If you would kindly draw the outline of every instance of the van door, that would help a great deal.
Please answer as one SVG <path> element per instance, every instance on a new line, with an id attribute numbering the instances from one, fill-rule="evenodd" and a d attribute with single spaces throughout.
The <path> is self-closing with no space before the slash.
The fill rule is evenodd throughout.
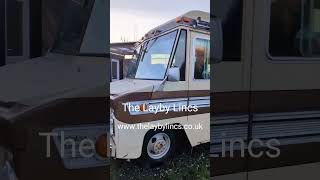
<path id="1" fill-rule="evenodd" d="M 213 77 L 211 77 L 211 111 L 212 115 L 210 124 L 211 128 L 210 151 L 211 163 L 211 176 L 218 180 L 231 179 L 245 180 L 247 177 L 247 142 L 249 130 L 249 97 L 251 65 L 252 13 L 252 5 L 255 0 L 226 0 L 222 1 L 218 0 L 213 0 L 211 3 L 214 11 L 210 13 L 222 21 L 223 31 L 223 61 L 217 64 L 213 64 Z"/>
<path id="2" fill-rule="evenodd" d="M 249 180 L 262 179 L 272 179 L 276 180 L 285 179 L 301 179 L 308 177 L 307 179 L 318 179 L 320 168 L 320 156 L 318 152 L 320 151 L 320 76 L 320 35 L 320 0 L 261 0 L 255 1 L 254 8 L 254 25 L 252 53 L 252 98 L 251 109 L 253 113 L 252 126 L 252 139 L 263 139 L 264 145 L 255 148 L 256 152 L 262 153 L 260 158 L 249 157 Z M 273 145 L 278 148 L 278 151 L 266 146 L 267 141 L 272 141 Z"/>
<path id="3" fill-rule="evenodd" d="M 172 97 L 179 98 L 186 97 L 186 93 L 188 86 L 188 78 L 187 73 L 188 75 L 187 66 L 188 68 L 187 59 L 187 43 L 188 35 L 187 30 L 183 29 L 182 29 L 178 31 L 177 39 L 175 43 L 175 49 L 172 51 L 174 52 L 172 56 L 172 62 L 170 67 L 179 68 L 180 76 L 180 77 L 179 81 L 166 81 L 164 87 L 163 91 L 169 92 L 168 93 L 168 97 Z"/>
<path id="4" fill-rule="evenodd" d="M 178 33 L 175 44 L 175 49 L 173 49 L 172 62 L 170 68 L 179 68 L 180 76 L 179 81 L 166 81 L 163 88 L 164 93 L 163 91 L 155 92 L 153 94 L 153 99 L 166 99 L 171 100 L 173 105 L 174 104 L 177 108 L 181 102 L 181 104 L 186 104 L 188 99 L 187 100 L 188 86 L 188 69 L 189 65 L 187 60 L 188 56 L 187 52 L 188 46 L 187 39 L 188 41 L 188 31 L 185 29 L 180 29 L 182 30 L 178 30 L 177 29 Z M 187 124 L 187 114 L 183 111 L 180 116 L 175 118 L 175 122 L 180 124 L 182 125 Z"/>
<path id="5" fill-rule="evenodd" d="M 190 31 L 190 48 L 189 55 L 190 59 L 189 72 L 189 82 L 188 87 L 189 107 L 194 107 L 198 110 L 188 112 L 188 123 L 193 129 L 184 129 L 190 132 L 189 134 L 193 134 L 189 138 L 193 146 L 198 145 L 202 143 L 206 143 L 210 141 L 210 102 L 210 44 L 210 37 L 209 33 L 202 33 L 198 32 Z M 200 123 L 202 125 L 201 129 L 195 129 Z"/>

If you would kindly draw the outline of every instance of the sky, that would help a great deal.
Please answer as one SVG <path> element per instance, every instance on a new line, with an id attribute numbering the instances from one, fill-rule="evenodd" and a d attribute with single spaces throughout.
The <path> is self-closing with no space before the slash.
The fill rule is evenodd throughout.
<path id="1" fill-rule="evenodd" d="M 199 10 L 203 11 L 210 12 L 210 0 L 110 0 L 110 7 L 111 8 L 110 15 L 110 38 L 111 42 L 120 42 L 124 39 L 127 41 L 134 41 L 138 40 L 146 33 L 153 28 L 164 23 L 181 15 L 191 10 Z"/>

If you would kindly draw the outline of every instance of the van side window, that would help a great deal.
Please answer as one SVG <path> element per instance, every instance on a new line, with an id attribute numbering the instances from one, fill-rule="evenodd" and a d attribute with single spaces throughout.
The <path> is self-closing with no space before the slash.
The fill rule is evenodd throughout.
<path id="1" fill-rule="evenodd" d="M 120 79 L 119 74 L 119 60 L 112 59 L 111 71 L 112 73 L 112 80 L 118 80 Z"/>
<path id="2" fill-rule="evenodd" d="M 212 0 L 214 10 L 213 14 L 222 20 L 223 32 L 223 60 L 226 61 L 241 61 L 241 54 L 242 34 L 243 12 L 243 0 L 214 0 L 213 2 Z"/>
<path id="3" fill-rule="evenodd" d="M 320 57 L 320 0 L 272 0 L 271 11 L 270 33 L 269 46 L 269 51 L 272 56 L 279 56 L 308 57 Z"/>
<path id="4" fill-rule="evenodd" d="M 181 32 L 177 46 L 173 61 L 172 66 L 173 67 L 179 67 L 180 71 L 180 81 L 185 81 L 185 73 L 186 65 L 186 39 L 187 31 L 185 30 L 181 30 Z"/>
<path id="5" fill-rule="evenodd" d="M 204 39 L 196 38 L 194 42 L 194 63 L 195 61 L 194 68 L 194 79 L 210 79 L 210 41 L 206 39 Z"/>

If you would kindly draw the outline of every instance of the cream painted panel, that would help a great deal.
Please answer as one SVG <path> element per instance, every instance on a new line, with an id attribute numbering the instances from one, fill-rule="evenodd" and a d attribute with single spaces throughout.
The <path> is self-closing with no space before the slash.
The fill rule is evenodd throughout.
<path id="1" fill-rule="evenodd" d="M 262 90 L 260 91 L 273 90 L 295 90 L 304 89 L 302 90 L 309 89 L 320 89 L 320 80 L 317 78 L 320 77 L 320 60 L 317 62 L 304 64 L 296 63 L 273 63 L 262 57 L 257 57 L 254 64 L 253 73 L 253 89 L 251 90 L 257 91 Z"/>
<path id="2" fill-rule="evenodd" d="M 138 128 L 138 126 L 142 127 L 147 126 L 147 127 L 156 126 L 162 125 L 163 126 L 170 124 L 174 124 L 178 123 L 182 125 L 198 124 L 200 122 L 209 128 L 200 131 L 196 129 L 186 131 L 187 136 L 189 139 L 191 145 L 199 145 L 199 139 L 204 137 L 203 141 L 208 140 L 210 131 L 209 126 L 209 114 L 203 114 L 202 117 L 199 114 L 199 118 L 206 120 L 201 121 L 186 121 L 186 117 L 180 117 L 168 119 L 157 121 L 148 122 L 139 124 L 128 124 L 121 122 L 117 120 L 114 121 L 115 129 L 115 134 L 116 154 L 116 158 L 123 159 L 138 159 L 141 155 L 144 138 L 149 129 Z M 127 129 L 121 128 L 125 126 L 129 127 Z"/>
<path id="3" fill-rule="evenodd" d="M 115 130 L 115 134 L 116 154 L 116 158 L 123 159 L 136 159 L 140 157 L 141 155 L 144 137 L 145 135 L 148 131 L 147 129 L 140 129 L 134 128 L 130 129 L 131 125 L 133 126 L 138 124 L 129 124 L 123 123 L 117 120 L 114 121 Z M 129 129 L 119 128 L 122 126 L 127 126 L 128 128 Z"/>
<path id="4" fill-rule="evenodd" d="M 168 81 L 166 82 L 165 83 L 163 89 L 163 91 L 184 91 L 188 90 L 188 86 L 187 81 L 172 82 Z"/>
<path id="5" fill-rule="evenodd" d="M 200 124 L 202 128 L 200 129 L 185 129 L 185 131 L 189 140 L 191 145 L 194 146 L 201 144 L 210 142 L 210 113 L 206 113 L 208 114 L 193 115 L 188 117 L 188 124 L 193 127 L 199 127 L 198 125 Z"/>
<path id="6" fill-rule="evenodd" d="M 194 83 L 190 83 L 189 88 L 189 90 L 208 90 L 209 92 L 210 88 L 210 80 L 195 80 L 195 82 Z"/>
<path id="7" fill-rule="evenodd" d="M 238 61 L 240 62 L 224 62 L 217 64 L 213 64 L 213 79 L 211 86 L 211 92 L 225 92 L 238 91 L 242 91 L 246 89 L 244 89 L 244 85 L 243 62 Z"/>

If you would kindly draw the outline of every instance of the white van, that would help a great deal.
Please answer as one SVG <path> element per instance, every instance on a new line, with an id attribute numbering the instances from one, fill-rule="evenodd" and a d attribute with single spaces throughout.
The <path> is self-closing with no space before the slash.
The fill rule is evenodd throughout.
<path id="1" fill-rule="evenodd" d="M 137 68 L 133 79 L 126 79 L 110 83 L 110 101 L 111 110 L 110 114 L 111 128 L 111 141 L 112 157 L 119 159 L 135 159 L 142 158 L 152 163 L 165 161 L 172 154 L 178 138 L 185 137 L 191 146 L 196 146 L 210 141 L 210 98 L 209 94 L 210 86 L 210 36 L 209 13 L 198 11 L 192 11 L 187 13 L 153 29 L 144 36 L 137 47 Z M 151 110 L 150 107 L 167 107 L 168 109 L 158 112 Z M 154 127 L 166 127 L 167 129 L 155 130 Z"/>

